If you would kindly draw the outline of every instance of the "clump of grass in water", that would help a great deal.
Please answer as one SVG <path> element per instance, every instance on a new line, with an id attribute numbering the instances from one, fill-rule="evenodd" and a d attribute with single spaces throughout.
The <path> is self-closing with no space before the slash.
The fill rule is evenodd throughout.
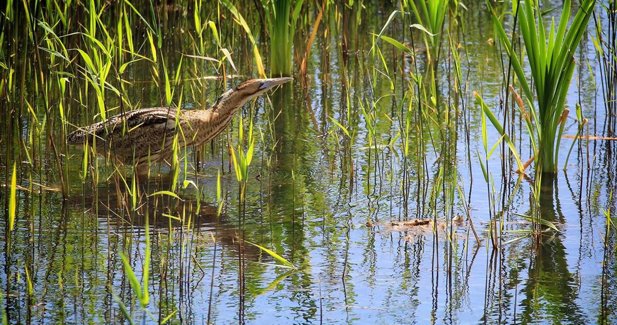
<path id="1" fill-rule="evenodd" d="M 266 13 L 266 22 L 270 37 L 270 69 L 273 76 L 291 76 L 292 72 L 292 52 L 293 38 L 295 33 L 296 23 L 303 5 L 303 0 L 296 0 L 292 8 L 293 1 L 289 0 L 279 0 L 273 1 L 261 0 Z"/>
<path id="2" fill-rule="evenodd" d="M 409 7 L 414 15 L 419 24 L 412 24 L 411 27 L 419 29 L 423 32 L 423 37 L 428 53 L 428 61 L 430 66 L 434 69 L 434 65 L 438 62 L 442 37 L 441 36 L 449 6 L 449 0 L 408 0 L 404 2 L 404 7 Z"/>
<path id="3" fill-rule="evenodd" d="M 139 301 L 142 308 L 147 308 L 149 301 L 149 273 L 150 269 L 151 247 L 149 234 L 148 216 L 146 216 L 145 238 L 146 244 L 143 268 L 142 269 L 142 276 L 143 286 L 140 282 L 136 275 L 126 254 L 122 253 L 120 254 L 122 259 L 126 275 L 135 294 Z"/>
<path id="4" fill-rule="evenodd" d="M 303 0 L 295 1 L 295 5 L 292 0 L 262 0 L 262 4 L 266 15 L 266 28 L 268 28 L 270 38 L 270 71 L 272 76 L 291 76 L 293 71 L 292 60 L 293 39 L 295 32 L 296 23 L 303 5 Z M 259 75 L 265 76 L 265 72 L 262 61 L 261 56 L 251 30 L 236 6 L 228 0 L 221 1 L 230 11 L 234 16 L 239 25 L 245 30 L 249 39 L 253 46 L 253 52 Z"/>
<path id="5" fill-rule="evenodd" d="M 230 145 L 230 150 L 235 173 L 237 180 L 240 184 L 239 200 L 243 204 L 245 197 L 246 188 L 248 177 L 248 168 L 252 161 L 255 144 L 255 141 L 253 135 L 253 125 L 252 120 L 250 121 L 247 142 L 247 148 L 246 153 L 243 149 L 244 141 L 244 132 L 242 118 L 239 121 L 239 132 L 237 149 Z"/>
<path id="6" fill-rule="evenodd" d="M 530 136 L 536 163 L 536 172 L 553 173 L 557 172 L 559 146 L 568 112 L 565 108 L 565 103 L 575 66 L 573 55 L 580 42 L 592 13 L 596 0 L 583 0 L 570 26 L 568 26 L 571 6 L 571 0 L 564 1 L 563 12 L 556 30 L 554 20 L 547 35 L 538 3 L 531 0 L 525 0 L 520 5 L 513 1 L 513 12 L 520 12 L 520 32 L 523 38 L 526 52 L 526 58 L 529 63 L 532 77 L 531 84 L 527 79 L 522 63 L 525 57 L 519 57 L 505 31 L 503 24 L 494 9 L 492 15 L 493 23 L 497 32 L 497 36 L 504 46 L 521 87 L 528 106 L 532 108 L 529 114 L 523 114 L 524 120 Z M 535 91 L 530 84 L 534 85 Z"/>
<path id="7" fill-rule="evenodd" d="M 437 92 L 437 65 L 439 61 L 443 31 L 449 6 L 449 0 L 408 0 L 403 3 L 403 8 L 409 8 L 418 23 L 411 24 L 411 27 L 421 31 L 423 41 L 427 50 L 426 79 L 430 86 L 428 90 L 431 94 L 431 98 L 436 100 Z"/>

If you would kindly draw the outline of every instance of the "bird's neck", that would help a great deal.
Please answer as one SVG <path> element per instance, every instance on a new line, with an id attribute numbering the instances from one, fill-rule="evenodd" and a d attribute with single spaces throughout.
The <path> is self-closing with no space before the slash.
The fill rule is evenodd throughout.
<path id="1" fill-rule="evenodd" d="M 208 109 L 222 116 L 232 115 L 241 107 L 246 103 L 247 99 L 245 96 L 239 96 L 232 88 L 219 97 L 215 104 L 214 104 Z"/>
<path id="2" fill-rule="evenodd" d="M 212 112 L 212 117 L 216 119 L 224 120 L 225 121 L 233 117 L 233 116 L 248 100 L 247 96 L 242 96 L 232 89 L 224 93 L 219 98 L 208 110 Z"/>
<path id="3" fill-rule="evenodd" d="M 204 110 L 191 110 L 183 112 L 183 120 L 188 123 L 183 126 L 190 130 L 189 135 L 189 143 L 198 145 L 213 138 L 224 130 L 231 121 L 236 112 L 246 103 L 246 99 L 239 99 L 230 90 L 221 96 L 217 102 L 209 108 Z"/>

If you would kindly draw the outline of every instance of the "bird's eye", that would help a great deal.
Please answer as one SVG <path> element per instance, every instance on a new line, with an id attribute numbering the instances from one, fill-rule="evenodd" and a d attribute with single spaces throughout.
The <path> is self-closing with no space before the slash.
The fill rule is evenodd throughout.
<path id="1" fill-rule="evenodd" d="M 261 82 L 259 88 L 257 89 L 262 90 L 263 90 L 267 88 L 268 87 L 267 83 L 263 82 Z"/>

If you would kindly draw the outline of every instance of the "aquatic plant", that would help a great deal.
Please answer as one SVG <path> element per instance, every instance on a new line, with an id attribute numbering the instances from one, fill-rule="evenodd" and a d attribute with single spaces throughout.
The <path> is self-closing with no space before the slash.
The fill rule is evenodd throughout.
<path id="1" fill-rule="evenodd" d="M 257 42 L 255 40 L 251 30 L 248 24 L 242 15 L 233 3 L 229 0 L 220 0 L 228 9 L 232 14 L 237 22 L 243 29 L 246 33 L 252 45 L 253 53 L 258 72 L 261 77 L 265 77 L 266 76 L 264 67 L 260 52 L 257 46 Z"/>
<path id="2" fill-rule="evenodd" d="M 135 295 L 139 300 L 141 307 L 145 309 L 148 305 L 150 300 L 149 295 L 149 284 L 148 286 L 149 278 L 150 266 L 151 252 L 149 235 L 149 227 L 146 223 L 145 232 L 145 237 L 146 243 L 144 260 L 142 268 L 142 280 L 143 284 L 140 282 L 135 273 L 127 255 L 123 253 L 120 254 L 126 275 Z"/>
<path id="3" fill-rule="evenodd" d="M 430 65 L 434 64 L 438 61 L 440 50 L 440 45 L 442 38 L 442 32 L 449 6 L 449 0 L 406 0 L 404 5 L 409 7 L 418 23 L 410 26 L 418 29 L 423 32 L 423 39 L 428 50 L 428 60 Z"/>
<path id="4" fill-rule="evenodd" d="M 578 46 L 585 31 L 596 0 L 583 0 L 571 24 L 568 26 L 570 16 L 571 0 L 565 0 L 558 26 L 552 21 L 549 33 L 546 32 L 541 11 L 537 2 L 530 0 L 525 0 L 521 3 L 513 2 L 513 12 L 519 12 L 520 31 L 525 45 L 525 56 L 519 56 L 513 46 L 514 40 L 510 40 L 507 35 L 503 23 L 493 8 L 492 19 L 498 38 L 502 43 L 511 61 L 512 67 L 525 97 L 528 107 L 533 108 L 526 112 L 520 111 L 530 136 L 537 167 L 541 172 L 552 173 L 557 172 L 559 153 L 559 145 L 569 111 L 565 107 L 565 102 L 575 66 L 573 54 Z M 532 78 L 528 81 L 523 64 L 526 59 L 529 63 Z"/>
<path id="5" fill-rule="evenodd" d="M 292 66 L 292 58 L 293 40 L 296 27 L 296 23 L 303 5 L 303 0 L 296 0 L 294 5 L 292 0 L 261 0 L 266 13 L 266 25 L 268 29 L 270 37 L 270 68 L 271 76 L 291 76 L 293 71 Z"/>
<path id="6" fill-rule="evenodd" d="M 239 125 L 238 129 L 239 131 L 237 148 L 231 145 L 229 146 L 235 173 L 237 180 L 240 184 L 240 190 L 239 197 L 241 202 L 244 201 L 246 189 L 246 183 L 248 179 L 248 168 L 251 163 L 255 146 L 255 140 L 253 136 L 253 124 L 251 120 L 249 127 L 247 141 L 247 148 L 246 153 L 243 148 L 245 140 L 244 139 L 244 132 L 242 119 L 239 119 Z"/>
<path id="7" fill-rule="evenodd" d="M 16 164 L 14 161 L 11 175 L 10 190 L 9 199 L 8 218 L 7 222 L 8 226 L 8 233 L 13 231 L 16 217 L 16 207 L 17 197 L 16 193 L 17 187 L 17 181 L 16 183 L 17 175 Z"/>
<path id="8" fill-rule="evenodd" d="M 594 19 L 596 35 L 593 40 L 599 62 L 598 69 L 600 73 L 603 99 L 605 104 L 606 110 L 608 134 L 613 136 L 617 130 L 617 120 L 615 112 L 617 111 L 617 75 L 617 5 L 616 1 L 608 1 L 608 3 L 603 3 L 601 6 L 603 13 L 598 19 L 594 13 Z"/>
<path id="9" fill-rule="evenodd" d="M 294 269 L 296 269 L 296 266 L 288 260 L 283 257 L 274 251 L 258 244 L 247 241 L 244 242 L 251 245 L 252 245 L 258 248 L 273 258 L 279 263 L 277 266 L 282 267 Z"/>

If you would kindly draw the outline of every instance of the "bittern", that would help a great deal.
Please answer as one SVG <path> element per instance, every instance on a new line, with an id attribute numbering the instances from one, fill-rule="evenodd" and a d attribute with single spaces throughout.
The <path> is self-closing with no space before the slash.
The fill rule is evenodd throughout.
<path id="1" fill-rule="evenodd" d="M 122 163 L 135 165 L 139 172 L 144 170 L 148 162 L 169 161 L 173 153 L 172 147 L 176 134 L 179 139 L 178 143 L 187 146 L 203 144 L 220 134 L 231 121 L 236 112 L 249 100 L 259 96 L 276 86 L 291 81 L 293 78 L 274 78 L 270 79 L 254 79 L 243 82 L 234 88 L 223 93 L 209 109 L 191 110 L 181 110 L 171 107 L 146 108 L 130 111 L 116 115 L 104 121 L 81 128 L 69 134 L 68 139 L 68 144 L 87 144 L 92 146 L 96 142 L 97 153 L 103 153 L 107 152 Z"/>

